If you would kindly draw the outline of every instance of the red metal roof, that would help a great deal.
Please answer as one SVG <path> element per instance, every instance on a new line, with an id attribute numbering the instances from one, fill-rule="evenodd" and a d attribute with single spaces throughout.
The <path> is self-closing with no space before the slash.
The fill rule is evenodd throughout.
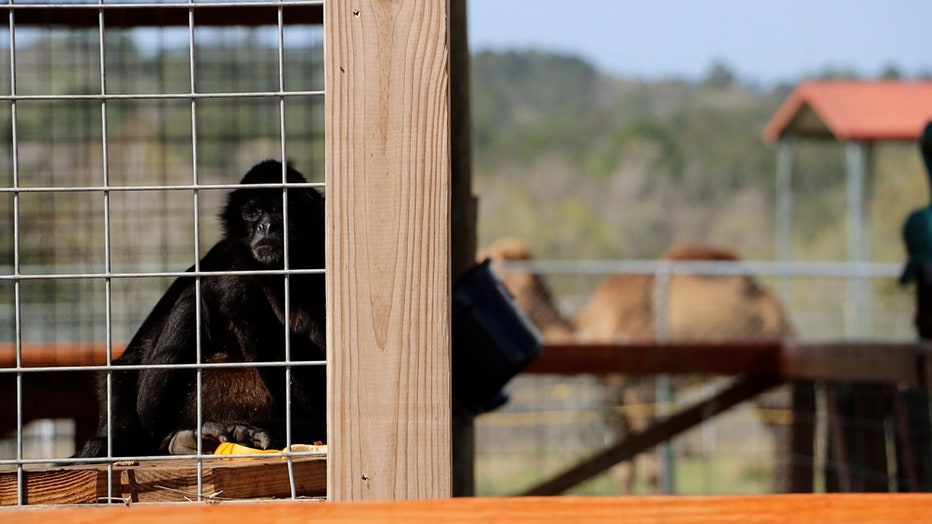
<path id="1" fill-rule="evenodd" d="M 807 81 L 799 84 L 764 127 L 762 135 L 765 140 L 772 141 L 784 135 L 830 138 L 845 140 L 916 140 L 925 126 L 932 118 L 932 81 Z"/>

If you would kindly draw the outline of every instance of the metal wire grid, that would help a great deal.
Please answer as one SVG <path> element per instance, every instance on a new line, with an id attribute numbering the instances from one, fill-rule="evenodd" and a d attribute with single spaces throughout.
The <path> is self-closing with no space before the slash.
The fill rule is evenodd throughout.
<path id="1" fill-rule="evenodd" d="M 750 299 L 760 295 L 760 289 L 731 285 L 747 275 L 778 296 L 797 336 L 807 340 L 869 337 L 915 340 L 913 324 L 914 292 L 895 283 L 903 264 L 760 262 L 753 261 L 561 260 L 527 261 L 507 260 L 509 256 L 521 258 L 510 249 L 494 246 L 487 251 L 506 259 L 495 265 L 516 300 L 546 337 L 550 333 L 557 340 L 567 336 L 595 337 L 602 342 L 647 338 L 739 340 L 780 337 L 748 315 L 743 322 L 738 318 L 755 309 Z M 512 402 L 477 421 L 477 483 L 479 494 L 511 495 L 570 466 L 578 459 L 605 448 L 604 438 L 616 427 L 615 415 L 624 414 L 633 421 L 686 398 L 682 379 L 673 381 L 676 394 L 664 399 L 658 377 L 629 377 L 622 386 L 598 382 L 591 377 L 558 378 L 532 375 L 519 377 L 508 386 Z M 668 455 L 677 473 L 656 475 L 656 470 L 667 471 L 665 460 L 653 460 L 656 478 L 681 478 L 684 482 L 656 488 L 664 492 L 693 493 L 733 493 L 746 490 L 765 492 L 778 488 L 767 482 L 774 471 L 801 459 L 778 447 L 793 415 L 780 395 L 770 393 L 759 399 L 758 410 L 747 404 L 672 440 Z M 574 493 L 609 494 L 633 487 L 615 476 L 614 471 L 574 488 Z M 821 429 L 816 440 L 819 470 L 836 465 L 825 455 L 826 411 L 821 407 L 811 424 Z M 610 297 L 593 293 L 610 282 L 613 299 L 597 302 L 603 317 L 576 317 L 576 313 L 592 312 L 593 301 Z M 664 315 L 678 301 L 679 322 Z M 620 393 L 640 393 L 640 401 L 619 400 Z M 848 424 L 876 424 L 876 420 L 862 421 L 842 414 Z M 585 323 L 596 320 L 595 329 L 586 329 Z"/>
<path id="2" fill-rule="evenodd" d="M 896 281 L 903 265 L 891 263 L 704 261 L 609 260 L 589 261 L 541 260 L 503 262 L 496 268 L 508 283 L 508 274 L 532 273 L 543 277 L 534 284 L 548 289 L 536 297 L 552 297 L 560 315 L 567 320 L 582 308 L 598 283 L 609 276 L 629 275 L 633 286 L 638 277 L 650 276 L 654 284 L 649 299 L 664 305 L 669 298 L 667 287 L 674 276 L 750 276 L 762 282 L 770 291 L 778 291 L 798 337 L 808 340 L 851 338 L 915 340 L 912 318 L 915 299 L 912 290 L 900 287 Z M 672 401 L 652 396 L 633 403 L 612 398 L 617 387 L 590 377 L 560 378 L 529 375 L 516 377 L 507 387 L 512 400 L 501 409 L 477 419 L 477 488 L 480 495 L 511 495 L 603 448 L 613 428 L 610 415 L 625 413 L 637 419 L 666 405 L 687 406 L 696 393 L 721 380 L 676 386 Z M 675 491 L 680 494 L 733 493 L 746 490 L 764 493 L 773 490 L 769 480 L 778 460 L 793 461 L 795 456 L 775 456 L 776 430 L 785 429 L 793 414 L 773 404 L 765 408 L 746 403 L 674 439 L 671 446 L 677 481 Z M 817 482 L 837 464 L 828 452 L 828 415 L 821 387 L 816 393 L 817 409 L 815 414 Z M 624 488 L 616 467 L 609 472 L 573 489 L 574 494 L 616 494 Z M 655 459 L 637 467 L 635 491 L 643 493 L 652 492 L 643 479 L 663 461 Z M 735 325 L 722 325 L 714 338 L 748 340 L 761 334 L 741 330 Z M 655 376 L 626 381 L 623 391 L 655 393 Z M 843 421 L 851 427 L 875 429 L 876 422 L 845 414 Z M 889 472 L 859 470 L 858 476 L 888 479 Z M 529 316 L 549 323 L 555 316 L 531 310 Z M 656 338 L 670 332 L 657 317 Z M 706 307 L 712 309 L 723 307 L 711 299 Z"/>
<path id="3" fill-rule="evenodd" d="M 912 293 L 895 282 L 902 270 L 902 264 L 890 263 L 727 261 L 605 260 L 577 261 L 542 260 L 538 261 L 508 261 L 501 264 L 501 272 L 528 272 L 538 274 L 553 286 L 560 308 L 568 314 L 582 306 L 598 280 L 615 275 L 650 276 L 657 285 L 653 287 L 654 303 L 663 304 L 668 298 L 670 279 L 677 275 L 718 277 L 745 276 L 759 279 L 779 297 L 797 329 L 798 336 L 811 340 L 835 337 L 863 337 L 913 339 L 915 335 L 911 322 L 914 307 Z M 726 337 L 742 336 L 742 333 L 721 333 Z M 657 328 L 663 330 L 663 323 L 658 321 Z M 663 332 L 654 335 L 662 339 Z"/>
<path id="4" fill-rule="evenodd" d="M 112 8 L 164 8 L 166 4 L 9 4 L 9 93 L 0 96 L 9 105 L 11 178 L 9 187 L 0 187 L 0 192 L 11 199 L 11 261 L 8 274 L 0 275 L 0 282 L 12 285 L 13 339 L 16 349 L 16 367 L 0 369 L 1 374 L 16 374 L 16 458 L 0 460 L 0 465 L 14 465 L 17 471 L 19 504 L 24 502 L 24 465 L 48 463 L 48 459 L 25 459 L 23 451 L 23 377 L 29 374 L 71 370 L 90 371 L 110 371 L 113 358 L 108 350 L 105 365 L 99 366 L 23 367 L 24 284 L 65 281 L 102 281 L 104 285 L 104 327 L 106 348 L 114 347 L 113 282 L 127 279 L 150 278 L 163 280 L 183 275 L 195 277 L 196 302 L 200 303 L 201 277 L 217 273 L 201 272 L 199 265 L 202 234 L 200 230 L 202 195 L 213 190 L 230 190 L 239 186 L 232 183 L 206 183 L 202 181 L 199 136 L 199 107 L 212 100 L 277 100 L 279 146 L 273 157 L 289 159 L 286 101 L 324 95 L 322 89 L 286 90 L 286 44 L 284 10 L 290 6 L 322 5 L 321 1 L 283 2 L 256 2 L 199 4 L 192 1 L 185 4 L 187 13 L 188 89 L 183 92 L 113 92 L 108 89 L 108 78 L 107 14 Z M 97 13 L 97 59 L 99 91 L 79 94 L 38 94 L 17 92 L 17 13 L 36 8 L 84 8 Z M 273 89 L 244 91 L 205 92 L 198 84 L 199 64 L 197 55 L 195 13 L 205 7 L 245 7 L 272 7 L 276 12 L 276 84 Z M 112 176 L 109 112 L 121 103 L 139 103 L 143 101 L 188 103 L 190 107 L 190 181 L 186 183 L 161 182 L 156 184 L 115 183 Z M 25 185 L 21 175 L 19 108 L 33 102 L 64 104 L 99 104 L 99 131 L 94 133 L 100 142 L 99 183 Z M 143 192 L 174 192 L 191 191 L 194 271 L 118 271 L 113 268 L 112 236 L 114 217 L 112 202 L 114 195 Z M 99 194 L 103 228 L 102 271 L 72 271 L 49 273 L 41 267 L 26 267 L 23 263 L 23 200 L 31 196 Z M 198 426 L 203 424 L 200 387 L 203 368 L 285 366 L 286 384 L 290 383 L 292 366 L 320 366 L 324 361 L 291 361 L 290 337 L 285 336 L 285 361 L 273 363 L 202 363 L 200 331 L 197 335 L 197 364 L 170 366 L 196 369 Z M 290 269 L 286 234 L 284 270 L 271 273 L 282 275 L 286 283 L 284 314 L 286 327 L 290 313 L 289 278 L 296 274 L 321 273 L 324 269 L 298 270 Z M 209 457 L 198 442 L 197 454 L 157 458 L 177 460 L 197 459 L 198 477 L 197 496 L 203 498 L 203 461 Z M 284 221 L 287 227 L 288 201 L 286 191 L 295 184 L 285 184 L 286 174 L 283 168 L 282 183 L 262 186 L 282 189 Z M 292 497 L 296 497 L 292 458 L 309 454 L 284 451 L 283 456 L 287 458 Z M 290 388 L 286 388 L 286 445 L 291 446 Z M 109 465 L 108 497 L 113 497 L 112 459 Z M 121 366 L 120 369 L 150 369 L 169 366 Z M 111 396 L 111 375 L 106 375 L 107 397 Z M 90 459 L 57 459 L 61 462 L 80 463 Z M 228 274 L 247 275 L 257 272 L 236 271 Z M 322 188 L 322 182 L 301 185 Z M 199 307 L 196 314 L 199 325 L 201 312 Z M 108 457 L 113 454 L 108 442 Z M 156 457 L 131 457 L 140 460 Z"/>

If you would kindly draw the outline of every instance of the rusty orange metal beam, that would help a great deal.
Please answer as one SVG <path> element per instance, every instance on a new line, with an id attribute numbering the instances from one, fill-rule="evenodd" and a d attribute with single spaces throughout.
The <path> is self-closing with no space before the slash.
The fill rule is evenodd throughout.
<path id="1" fill-rule="evenodd" d="M 102 343 L 24 343 L 22 347 L 22 367 L 84 366 L 101 365 L 106 364 L 106 345 Z M 11 343 L 0 343 L 0 369 L 16 367 L 16 345 Z M 112 358 L 116 358 L 123 352 L 126 343 L 112 345 Z"/>

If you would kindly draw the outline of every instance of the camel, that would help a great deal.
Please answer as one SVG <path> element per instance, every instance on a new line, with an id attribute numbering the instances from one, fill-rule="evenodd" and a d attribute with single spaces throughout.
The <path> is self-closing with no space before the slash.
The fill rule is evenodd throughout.
<path id="1" fill-rule="evenodd" d="M 585 304 L 569 319 L 564 317 L 541 276 L 528 271 L 503 271 L 499 268 L 499 276 L 519 307 L 523 309 L 548 342 L 576 341 L 590 343 L 653 340 L 658 334 L 654 290 L 655 276 L 640 274 L 611 275 L 598 284 Z M 663 337 L 670 341 L 746 339 L 775 339 L 793 336 L 793 329 L 778 299 L 761 286 L 753 277 L 742 275 L 696 275 L 676 274 L 668 278 Z M 642 387 L 624 377 L 614 376 L 606 379 L 606 402 L 609 406 L 654 404 L 654 388 L 650 380 Z M 703 245 L 674 245 L 661 256 L 662 261 L 739 261 L 740 257 L 732 251 Z M 529 247 L 519 238 L 502 238 L 492 243 L 478 253 L 478 259 L 492 258 L 494 264 L 516 260 L 525 261 L 533 259 Z M 618 410 L 609 410 L 611 416 L 609 423 L 619 437 L 628 432 L 643 430 L 651 421 L 650 417 L 635 419 Z M 776 468 L 787 467 L 784 454 L 789 442 L 785 426 L 773 425 L 771 429 L 776 440 Z M 631 492 L 635 480 L 631 464 L 621 464 L 612 471 L 621 492 Z M 789 394 L 786 388 L 779 388 L 759 400 L 758 404 L 773 408 L 789 406 Z M 651 458 L 638 459 L 645 463 L 648 485 L 656 486 L 657 469 Z M 787 475 L 775 471 L 775 480 L 785 479 Z M 775 490 L 782 491 L 783 487 L 775 484 Z"/>
<path id="2" fill-rule="evenodd" d="M 654 276 L 639 274 L 613 275 L 606 278 L 595 288 L 584 306 L 569 320 L 563 316 L 545 282 L 539 274 L 522 271 L 503 271 L 499 268 L 499 276 L 519 307 L 523 309 L 547 341 L 572 340 L 587 342 L 605 342 L 655 339 L 657 334 L 654 310 Z M 666 315 L 666 338 L 670 340 L 716 340 L 762 338 L 780 338 L 792 335 L 793 330 L 778 300 L 750 276 L 711 276 L 678 274 L 669 279 Z M 674 245 L 659 258 L 670 261 L 740 261 L 740 257 L 732 251 L 703 245 Z M 532 259 L 530 250 L 524 241 L 506 236 L 490 244 L 478 253 L 478 259 L 491 258 L 494 263 L 512 261 L 528 261 Z"/>
<path id="3" fill-rule="evenodd" d="M 497 274 L 511 295 L 516 304 L 528 317 L 544 338 L 549 341 L 566 339 L 573 335 L 574 328 L 570 321 L 566 320 L 555 303 L 551 291 L 539 274 L 525 271 L 501 271 L 500 266 Z M 504 237 L 491 244 L 477 254 L 477 261 L 481 262 L 488 258 L 492 259 L 494 267 L 502 262 L 513 261 L 530 261 L 532 257 L 528 246 L 521 240 L 510 237 Z"/>

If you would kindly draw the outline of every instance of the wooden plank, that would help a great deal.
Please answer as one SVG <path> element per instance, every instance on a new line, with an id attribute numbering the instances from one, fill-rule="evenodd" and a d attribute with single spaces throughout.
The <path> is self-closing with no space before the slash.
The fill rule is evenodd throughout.
<path id="1" fill-rule="evenodd" d="M 903 383 L 910 385 L 918 385 L 923 372 L 922 367 L 920 346 L 914 343 L 859 341 L 812 343 L 789 340 L 784 343 L 784 348 L 781 355 L 781 372 L 784 376 L 796 379 L 886 383 L 890 384 Z"/>
<path id="2" fill-rule="evenodd" d="M 552 343 L 546 344 L 540 356 L 523 372 L 535 374 L 551 374 L 570 375 L 581 374 L 604 375 L 617 373 L 632 374 L 686 374 L 701 373 L 731 375 L 743 374 L 778 377 L 781 341 L 756 341 L 657 342 L 651 341 L 606 344 Z"/>
<path id="3" fill-rule="evenodd" d="M 197 499 L 197 466 L 191 461 L 146 461 L 136 465 L 114 467 L 112 496 L 108 496 L 107 466 L 72 466 L 64 468 L 25 472 L 25 504 L 71 504 L 104 501 L 112 498 L 133 502 L 180 502 Z M 210 500 L 226 500 L 292 496 L 286 461 L 280 458 L 240 459 L 204 462 L 202 488 L 204 497 Z M 326 495 L 326 458 L 302 457 L 293 460 L 296 495 L 321 497 Z M 0 473 L 0 505 L 14 505 L 18 503 L 18 481 L 16 472 Z"/>
<path id="4" fill-rule="evenodd" d="M 618 463 L 627 460 L 720 413 L 767 390 L 777 384 L 775 379 L 745 378 L 737 381 L 710 398 L 654 423 L 642 432 L 630 434 L 613 445 L 546 481 L 522 493 L 529 496 L 544 495 L 557 495 L 576 485 L 601 473 Z"/>
<path id="5" fill-rule="evenodd" d="M 733 341 L 656 342 L 648 341 L 605 344 L 549 343 L 543 349 L 542 355 L 526 369 L 525 373 L 570 375 L 583 374 L 602 375 L 612 373 L 641 374 L 685 374 L 702 373 L 728 375 L 743 374 L 805 380 L 853 381 L 885 383 L 932 384 L 932 349 L 927 343 L 851 341 L 811 342 L 795 340 L 759 340 Z M 104 345 L 97 343 L 49 344 L 23 344 L 23 367 L 101 365 L 105 362 Z M 15 366 L 15 345 L 0 342 L 0 369 Z M 112 358 L 117 358 L 126 344 L 114 344 Z"/>
<path id="6" fill-rule="evenodd" d="M 932 511 L 932 494 L 795 494 L 763 496 L 674 496 L 463 498 L 435 500 L 352 503 L 322 503 L 310 501 L 286 501 L 271 503 L 235 503 L 207 504 L 55 507 L 42 509 L 28 508 L 3 512 L 4 524 L 120 524 L 162 524 L 166 522 L 184 522 L 190 524 L 212 524 L 218 522 L 274 522 L 279 524 L 380 522 L 388 524 L 513 523 L 564 523 L 568 522 L 653 524 L 660 522 L 670 524 L 721 523 L 808 524 L 813 522 L 847 524 L 869 523 L 910 524 L 927 521 Z"/>
<path id="7" fill-rule="evenodd" d="M 355 2 L 336 0 L 325 3 L 325 112 L 327 208 L 328 394 L 332 402 L 329 415 L 330 499 L 337 500 L 448 497 L 451 491 L 450 410 L 450 138 L 448 98 L 448 39 L 447 1 L 417 0 Z"/>
<path id="8" fill-rule="evenodd" d="M 466 0 L 450 0 L 450 100 L 451 116 L 451 274 L 453 282 L 476 264 L 477 234 L 476 229 L 478 202 L 472 191 L 472 176 L 470 89 L 470 59 L 468 43 Z M 465 410 L 453 409 L 452 438 L 453 496 L 473 496 L 475 492 L 475 427 L 473 414 Z"/>
<path id="9" fill-rule="evenodd" d="M 915 343 L 855 341 L 823 342 L 750 340 L 746 341 L 675 341 L 662 343 L 650 341 L 607 344 L 550 343 L 544 347 L 541 356 L 526 369 L 524 373 L 569 375 L 586 374 L 601 376 L 616 373 L 639 375 L 646 374 L 696 374 L 743 375 L 791 380 L 812 380 L 918 384 L 928 377 L 924 346 Z"/>
<path id="10" fill-rule="evenodd" d="M 290 497 L 291 493 L 287 462 L 279 458 L 263 459 L 245 459 L 207 463 L 203 467 L 202 489 L 205 498 L 223 500 L 273 497 L 280 498 Z M 116 468 L 114 483 L 118 497 L 135 502 L 178 502 L 188 500 L 197 500 L 197 467 L 193 464 L 162 464 L 144 463 L 138 466 Z M 296 496 L 326 496 L 326 458 L 300 458 L 293 461 Z M 106 483 L 97 489 L 106 491 Z"/>
<path id="11" fill-rule="evenodd" d="M 96 502 L 99 495 L 97 489 L 100 472 L 94 469 L 86 469 L 82 471 L 57 470 L 24 472 L 24 487 L 21 501 L 18 476 L 17 472 L 8 472 L 0 473 L 0 506 L 10 506 L 22 504 L 71 504 Z"/>
<path id="12" fill-rule="evenodd" d="M 60 3 L 54 6 L 40 4 L 8 6 L 7 10 L 13 10 L 16 26 L 59 26 L 71 28 L 97 28 L 99 24 L 99 12 L 103 7 L 107 28 L 116 28 L 182 26 L 187 27 L 189 23 L 188 12 L 194 9 L 196 26 L 218 26 L 223 27 L 273 25 L 277 24 L 277 5 L 264 6 L 250 5 L 238 6 L 226 4 L 222 5 L 177 3 L 153 6 L 149 5 L 133 6 L 128 4 L 105 6 L 92 4 L 78 5 L 64 5 Z M 284 21 L 289 24 L 306 24 L 319 25 L 321 21 L 321 5 L 294 5 L 284 7 Z"/>

